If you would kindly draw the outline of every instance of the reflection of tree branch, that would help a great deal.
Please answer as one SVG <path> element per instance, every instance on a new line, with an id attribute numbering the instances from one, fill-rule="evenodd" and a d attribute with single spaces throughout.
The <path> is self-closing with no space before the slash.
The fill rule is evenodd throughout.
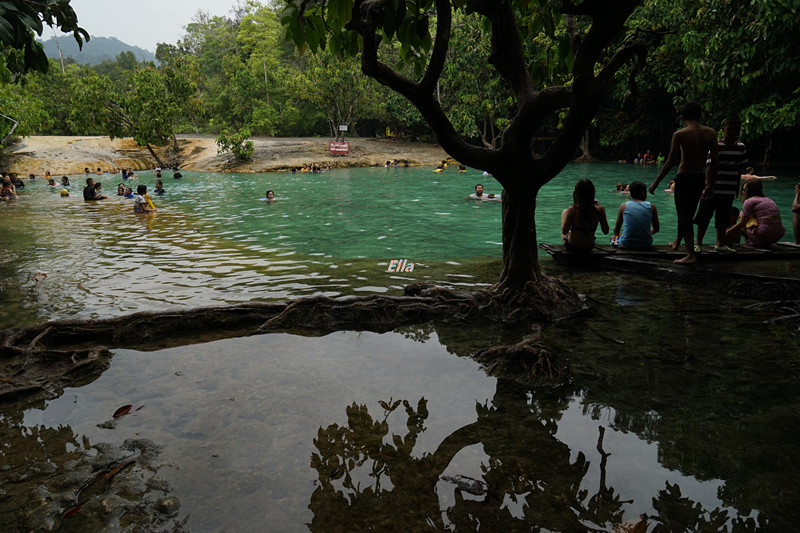
<path id="1" fill-rule="evenodd" d="M 538 528 L 556 531 L 593 531 L 587 524 L 603 527 L 621 521 L 623 504 L 612 489 L 606 489 L 604 471 L 601 490 L 587 502 L 587 491 L 581 486 L 591 464 L 581 452 L 573 462 L 569 448 L 555 437 L 560 409 L 552 410 L 537 404 L 541 401 L 549 405 L 546 393 L 530 398 L 530 389 L 508 380 L 500 380 L 491 405 L 477 405 L 478 419 L 446 436 L 433 453 L 414 456 L 414 448 L 428 418 L 427 403 L 423 397 L 416 406 L 403 399 L 407 432 L 404 436 L 390 432 L 386 416 L 399 407 L 399 400 L 378 402 L 387 414 L 374 420 L 365 406 L 352 405 L 347 407 L 348 425 L 320 428 L 311 464 L 319 473 L 319 484 L 311 496 L 310 508 L 314 514 L 311 531 L 376 529 L 405 531 L 429 527 L 444 529 L 447 521 L 460 530 L 511 530 Z M 479 487 L 478 500 L 465 497 L 465 489 L 459 482 L 469 477 L 443 475 L 460 451 L 479 443 L 490 459 L 481 466 L 484 471 L 483 479 L 474 480 Z M 451 483 L 455 499 L 443 515 L 437 486 L 440 482 Z M 402 528 L 389 527 L 381 517 L 392 516 L 392 524 L 403 524 Z M 600 456 L 607 457 L 599 440 Z M 362 486 L 366 475 L 370 480 L 368 486 Z M 389 477 L 390 485 L 381 480 L 384 475 Z"/>
<path id="2" fill-rule="evenodd" d="M 422 459 L 423 469 L 438 478 L 444 471 L 458 452 L 467 447 L 482 442 L 483 432 L 485 424 L 478 421 L 458 429 L 445 438 L 439 445 L 434 453 Z"/>
<path id="3" fill-rule="evenodd" d="M 597 446 L 597 451 L 601 454 L 600 469 L 600 490 L 605 490 L 606 470 L 607 459 L 611 454 L 604 451 L 603 446 L 603 442 L 605 429 L 602 425 L 599 428 L 599 434 Z"/>

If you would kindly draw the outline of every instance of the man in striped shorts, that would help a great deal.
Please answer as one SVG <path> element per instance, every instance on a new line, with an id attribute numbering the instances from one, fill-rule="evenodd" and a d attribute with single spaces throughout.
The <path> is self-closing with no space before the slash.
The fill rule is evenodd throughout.
<path id="1" fill-rule="evenodd" d="M 702 245 L 702 241 L 713 215 L 717 234 L 715 250 L 719 252 L 728 253 L 736 252 L 726 244 L 725 237 L 726 229 L 731 225 L 731 212 L 733 200 L 738 197 L 741 175 L 748 162 L 745 145 L 739 139 L 742 127 L 741 120 L 736 117 L 728 117 L 725 121 L 723 128 L 724 139 L 718 141 L 718 156 L 719 160 L 716 178 L 712 180 L 708 172 L 706 179 L 706 184 L 694 222 L 698 227 L 695 251 L 699 252 Z"/>

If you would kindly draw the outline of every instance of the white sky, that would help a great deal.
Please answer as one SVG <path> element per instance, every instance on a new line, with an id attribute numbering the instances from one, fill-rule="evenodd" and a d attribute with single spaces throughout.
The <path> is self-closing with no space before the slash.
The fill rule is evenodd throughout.
<path id="1" fill-rule="evenodd" d="M 190 23 L 199 9 L 213 16 L 232 16 L 231 10 L 237 0 L 71 0 L 70 4 L 78 16 L 79 26 L 87 30 L 91 37 L 114 37 L 127 44 L 134 45 L 155 52 L 157 43 L 162 42 L 174 44 L 183 36 L 185 26 Z M 49 39 L 53 32 L 46 28 L 42 39 Z"/>

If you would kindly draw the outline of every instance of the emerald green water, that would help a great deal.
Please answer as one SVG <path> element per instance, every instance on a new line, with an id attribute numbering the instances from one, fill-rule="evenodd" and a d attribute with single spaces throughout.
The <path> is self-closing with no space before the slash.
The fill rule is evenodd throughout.
<path id="1" fill-rule="evenodd" d="M 279 299 L 314 294 L 398 293 L 411 280 L 424 280 L 455 288 L 488 285 L 497 277 L 501 247 L 500 202 L 464 200 L 479 181 L 488 193 L 501 193 L 497 182 L 478 171 L 433 173 L 431 168 L 358 168 L 318 173 L 221 174 L 185 172 L 182 180 L 165 179 L 166 195 L 154 198 L 158 214 L 138 216 L 132 213 L 131 201 L 114 195 L 119 179 L 108 175 L 99 178 L 109 199 L 94 205 L 81 201 L 81 177 L 73 177 L 70 198 L 58 197 L 59 188 L 50 188 L 41 180 L 29 182 L 18 201 L 0 203 L 0 213 L 9 229 L 0 246 L 0 328 L 58 318 L 111 316 L 140 310 L 198 306 L 261 299 Z M 612 227 L 617 206 L 627 198 L 612 191 L 617 182 L 639 180 L 649 183 L 657 173 L 654 166 L 611 164 L 571 165 L 540 192 L 536 216 L 539 241 L 560 243 L 560 213 L 571 201 L 575 181 L 586 176 L 595 182 L 599 202 L 607 207 Z M 674 238 L 675 219 L 672 196 L 660 191 L 650 198 L 658 206 L 663 228 L 655 242 L 663 244 Z M 778 201 L 788 227 L 793 179 L 785 176 L 766 184 L 766 193 Z M 392 259 L 405 259 L 416 266 L 412 273 L 387 273 L 387 267 Z M 276 200 L 269 204 L 262 199 L 267 188 L 276 190 Z M 140 172 L 138 183 L 153 185 L 155 178 Z"/>
<path id="2" fill-rule="evenodd" d="M 590 311 L 544 328 L 549 350 L 573 380 L 557 388 L 528 388 L 491 377 L 469 357 L 480 348 L 519 341 L 519 333 L 493 324 L 422 324 L 382 334 L 346 330 L 315 338 L 276 333 L 150 351 L 135 338 L 115 351 L 109 370 L 58 390 L 45 400 L 0 408 L 0 521 L 4 530 L 111 531 L 612 531 L 619 523 L 647 514 L 649 531 L 780 532 L 796 530 L 800 454 L 796 439 L 800 408 L 800 344 L 789 326 L 769 323 L 774 314 L 746 309 L 753 302 L 709 289 L 615 272 L 564 270 L 543 259 L 543 267 L 586 296 Z M 41 183 L 30 184 L 18 202 L 0 204 L 9 232 L 0 246 L 0 316 L 4 327 L 57 318 L 112 316 L 137 311 L 322 294 L 399 293 L 407 281 L 419 279 L 470 290 L 493 282 L 500 271 L 499 203 L 464 201 L 478 180 L 497 193 L 497 185 L 478 173 L 434 175 L 429 169 L 346 169 L 320 174 L 185 174 L 183 181 L 166 180 L 167 196 L 154 198 L 160 213 L 136 217 L 129 201 L 113 197 L 101 205 L 86 205 L 76 195 L 64 200 Z M 541 239 L 557 243 L 560 212 L 569 203 L 575 179 L 591 177 L 610 213 L 623 198 L 611 191 L 616 181 L 652 180 L 655 169 L 604 164 L 573 166 L 540 193 L 537 219 Z M 95 468 L 135 452 L 142 453 L 70 518 L 62 517 Z M 765 187 L 787 217 L 793 181 L 784 176 Z M 662 193 L 653 197 L 663 215 L 660 243 L 673 238 L 672 197 Z M 388 261 L 402 257 L 417 264 L 412 273 L 386 273 Z M 115 421 L 112 414 L 125 403 L 145 406 Z M 260 200 L 268 187 L 277 192 L 271 205 Z"/>

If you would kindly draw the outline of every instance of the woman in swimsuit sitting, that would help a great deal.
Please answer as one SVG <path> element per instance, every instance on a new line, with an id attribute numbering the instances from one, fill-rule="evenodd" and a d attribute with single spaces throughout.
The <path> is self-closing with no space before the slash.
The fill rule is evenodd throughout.
<path id="1" fill-rule="evenodd" d="M 608 235 L 609 229 L 605 210 L 595 199 L 595 188 L 590 179 L 581 179 L 576 185 L 573 194 L 573 205 L 562 211 L 562 240 L 566 251 L 587 252 L 592 251 L 595 241 L 595 232 L 599 223 L 603 233 Z"/>

